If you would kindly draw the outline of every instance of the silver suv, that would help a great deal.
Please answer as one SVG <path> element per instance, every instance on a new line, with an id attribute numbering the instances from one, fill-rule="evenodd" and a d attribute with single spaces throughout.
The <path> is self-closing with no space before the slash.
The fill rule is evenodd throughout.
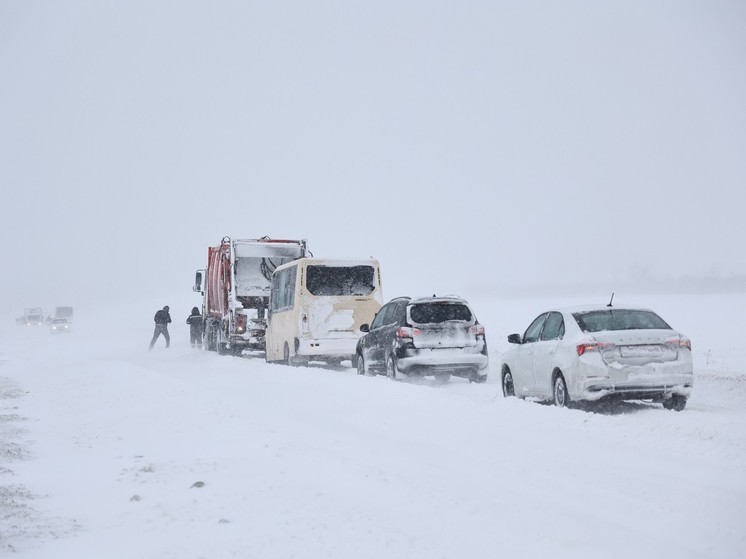
<path id="1" fill-rule="evenodd" d="M 399 297 L 386 303 L 377 314 L 371 324 L 364 324 L 359 328 L 364 334 L 357 343 L 355 364 L 359 374 L 384 374 L 393 379 L 402 374 L 424 376 L 434 376 L 438 381 L 447 382 L 452 375 L 466 378 L 473 382 L 483 382 L 487 379 L 488 356 L 484 328 L 478 321 L 468 302 L 459 297 L 452 296 L 438 297 L 422 298 Z"/>

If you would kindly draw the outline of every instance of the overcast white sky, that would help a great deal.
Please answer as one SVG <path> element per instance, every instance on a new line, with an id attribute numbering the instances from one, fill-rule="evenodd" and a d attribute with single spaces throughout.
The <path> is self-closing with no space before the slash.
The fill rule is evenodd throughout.
<path id="1" fill-rule="evenodd" d="M 738 1 L 525 2 L 433 1 L 124 2 L 19 0 L 0 2 L 0 202 L 3 308 L 18 313 L 25 306 L 78 302 L 85 297 L 130 300 L 190 291 L 193 269 L 205 265 L 206 247 L 224 236 L 306 238 L 316 256 L 375 256 L 381 259 L 387 296 L 542 284 L 585 282 L 612 285 L 623 277 L 644 284 L 647 278 L 746 274 L 746 4 Z"/>

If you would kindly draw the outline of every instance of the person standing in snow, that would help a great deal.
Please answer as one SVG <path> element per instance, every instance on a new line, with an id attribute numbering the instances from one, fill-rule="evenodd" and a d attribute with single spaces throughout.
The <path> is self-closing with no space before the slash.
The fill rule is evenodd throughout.
<path id="1" fill-rule="evenodd" d="M 203 322 L 203 318 L 199 311 L 198 307 L 193 307 L 191 314 L 186 320 L 186 322 L 190 327 L 190 340 L 192 348 L 202 349 Z"/>
<path id="2" fill-rule="evenodd" d="M 164 336 L 166 343 L 166 348 L 168 348 L 170 344 L 170 338 L 168 330 L 168 324 L 171 323 L 171 318 L 169 312 L 169 306 L 164 306 L 162 310 L 158 310 L 154 315 L 155 327 L 153 337 L 150 343 L 149 349 L 151 351 L 158 338 L 161 334 Z"/>

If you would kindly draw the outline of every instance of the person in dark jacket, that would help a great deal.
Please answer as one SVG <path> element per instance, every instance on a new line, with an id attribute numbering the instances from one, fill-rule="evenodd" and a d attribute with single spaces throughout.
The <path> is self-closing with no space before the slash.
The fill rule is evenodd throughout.
<path id="1" fill-rule="evenodd" d="M 164 306 L 163 309 L 156 312 L 154 317 L 155 327 L 154 333 L 149 348 L 151 351 L 158 338 L 161 334 L 164 336 L 166 343 L 166 348 L 170 347 L 170 338 L 168 330 L 168 324 L 171 323 L 171 318 L 169 312 L 169 306 Z"/>
<path id="2" fill-rule="evenodd" d="M 203 322 L 203 318 L 199 311 L 198 307 L 193 307 L 191 314 L 186 320 L 186 322 L 190 327 L 190 340 L 192 348 L 202 349 Z"/>

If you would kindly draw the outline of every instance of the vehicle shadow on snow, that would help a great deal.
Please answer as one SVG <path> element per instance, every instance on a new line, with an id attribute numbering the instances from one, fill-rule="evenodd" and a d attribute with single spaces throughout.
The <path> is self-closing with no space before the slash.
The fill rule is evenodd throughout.
<path id="1" fill-rule="evenodd" d="M 631 401 L 615 400 L 611 399 L 592 402 L 577 402 L 572 404 L 572 408 L 590 413 L 594 413 L 602 415 L 629 415 L 661 408 L 660 404 L 656 404 L 637 401 Z"/>

